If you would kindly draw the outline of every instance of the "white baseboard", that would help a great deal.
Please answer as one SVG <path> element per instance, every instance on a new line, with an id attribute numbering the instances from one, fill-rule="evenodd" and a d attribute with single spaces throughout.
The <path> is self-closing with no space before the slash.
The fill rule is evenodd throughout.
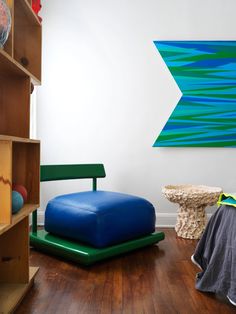
<path id="1" fill-rule="evenodd" d="M 156 213 L 156 226 L 159 227 L 174 227 L 176 223 L 177 217 L 177 213 Z M 38 225 L 44 225 L 44 211 L 42 211 L 38 210 Z M 213 214 L 207 214 L 207 215 L 208 221 L 212 215 Z"/>
<path id="2" fill-rule="evenodd" d="M 37 224 L 41 226 L 44 225 L 44 211 L 40 210 L 38 210 L 37 218 L 38 216 L 37 220 Z"/>
<path id="3" fill-rule="evenodd" d="M 159 227 L 173 227 L 175 226 L 177 217 L 177 213 L 156 213 L 156 226 Z"/>

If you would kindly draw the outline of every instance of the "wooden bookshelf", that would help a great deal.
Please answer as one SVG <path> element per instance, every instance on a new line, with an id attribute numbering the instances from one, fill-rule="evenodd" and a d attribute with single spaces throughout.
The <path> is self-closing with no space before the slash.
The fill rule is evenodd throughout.
<path id="1" fill-rule="evenodd" d="M 26 217 L 30 215 L 35 209 L 39 207 L 39 204 L 26 204 L 17 214 L 13 215 L 12 219 L 12 223 L 10 224 L 0 224 L 0 235 L 2 234 L 13 227 L 16 224 L 22 220 Z"/>
<path id="2" fill-rule="evenodd" d="M 0 77 L 0 95 L 1 93 L 0 102 L 0 134 L 6 134 L 10 136 L 29 137 L 30 129 L 30 78 L 26 77 L 20 78 L 16 76 L 6 77 Z"/>
<path id="3" fill-rule="evenodd" d="M 6 0 L 11 12 L 12 22 L 11 31 L 4 48 L 0 50 L 0 166 L 0 313 L 12 313 L 33 283 L 35 275 L 38 269 L 29 266 L 29 214 L 39 207 L 40 157 L 40 141 L 30 139 L 30 101 L 31 83 L 38 86 L 41 81 L 41 23 L 31 7 L 31 0 Z M 12 187 L 13 183 L 24 185 L 28 193 L 27 201 L 17 214 L 12 214 Z"/>
<path id="4" fill-rule="evenodd" d="M 41 24 L 36 16 L 33 12 L 29 4 L 26 0 L 19 0 L 15 1 L 14 12 L 14 23 L 15 27 L 14 32 L 14 59 L 20 64 L 35 77 L 39 81 L 41 81 Z"/>
<path id="5" fill-rule="evenodd" d="M 16 77 L 30 77 L 33 84 L 35 85 L 39 85 L 41 84 L 41 80 L 35 77 L 35 75 L 22 65 L 16 60 L 11 57 L 5 50 L 1 49 L 0 50 L 0 70 L 1 76 Z"/>
<path id="6" fill-rule="evenodd" d="M 5 45 L 4 46 L 4 51 L 6 51 L 7 52 L 9 56 L 13 57 L 13 34 L 14 26 L 12 22 L 11 29 L 11 30 L 7 41 Z M 14 16 L 14 0 L 6 0 L 6 2 L 11 12 L 11 16 Z"/>
<path id="7" fill-rule="evenodd" d="M 27 201 L 31 204 L 39 204 L 39 195 L 40 155 L 40 147 L 39 143 L 35 142 L 24 142 L 8 140 L 0 140 L 0 199 L 3 200 L 1 205 L 0 218 L 0 224 L 12 224 L 12 220 L 14 216 L 11 212 L 11 199 L 12 187 L 13 183 L 17 184 L 21 184 L 25 186 L 28 192 L 28 199 Z"/>
<path id="8" fill-rule="evenodd" d="M 7 141 L 18 142 L 25 143 L 40 144 L 40 141 L 38 140 L 27 138 L 16 137 L 12 136 L 4 135 L 0 134 L 0 141 Z"/>
<path id="9" fill-rule="evenodd" d="M 41 27 L 41 23 L 37 16 L 33 10 L 31 5 L 31 1 L 29 0 L 18 0 L 17 2 L 16 0 L 15 7 L 16 5 L 18 9 L 21 10 L 24 17 L 30 25 L 38 26 Z"/>
<path id="10" fill-rule="evenodd" d="M 41 85 L 41 41 L 42 31 L 41 24 L 37 16 L 32 9 L 30 5 L 31 1 L 23 0 L 7 0 L 7 3 L 11 11 L 12 23 L 11 30 L 7 41 L 3 49 L 0 49 L 0 74 L 4 73 L 9 76 L 11 75 L 25 77 L 30 77 L 34 85 Z"/>
<path id="11" fill-rule="evenodd" d="M 20 303 L 23 298 L 33 284 L 35 275 L 36 275 L 38 271 L 38 267 L 30 267 L 29 270 L 29 282 L 25 284 L 24 283 L 8 284 L 6 283 L 0 284 L 0 303 L 2 307 L 0 313 L 12 313 Z"/>

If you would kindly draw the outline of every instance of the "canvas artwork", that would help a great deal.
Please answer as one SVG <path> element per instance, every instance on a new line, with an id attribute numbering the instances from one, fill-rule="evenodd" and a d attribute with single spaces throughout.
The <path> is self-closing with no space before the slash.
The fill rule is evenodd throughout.
<path id="1" fill-rule="evenodd" d="M 155 142 L 153 147 L 236 147 L 236 41 L 154 41 L 154 43 L 174 78 L 182 93 L 182 96 L 178 103 Z"/>

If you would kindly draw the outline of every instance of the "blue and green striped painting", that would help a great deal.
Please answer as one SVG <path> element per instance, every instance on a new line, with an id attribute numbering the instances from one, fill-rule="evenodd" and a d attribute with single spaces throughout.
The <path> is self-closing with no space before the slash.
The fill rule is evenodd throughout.
<path id="1" fill-rule="evenodd" d="M 179 87 L 182 93 L 182 97 L 175 108 L 153 146 L 158 147 L 236 147 L 236 41 L 153 41 L 161 55 Z"/>

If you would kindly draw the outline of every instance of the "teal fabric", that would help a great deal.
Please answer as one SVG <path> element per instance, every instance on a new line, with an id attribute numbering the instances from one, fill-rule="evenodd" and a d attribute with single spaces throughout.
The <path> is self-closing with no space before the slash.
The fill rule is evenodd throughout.
<path id="1" fill-rule="evenodd" d="M 236 207 L 236 195 L 230 194 L 222 193 L 219 198 L 219 199 L 217 203 L 219 206 L 223 205 L 227 205 L 231 206 Z"/>
<path id="2" fill-rule="evenodd" d="M 236 207 L 236 200 L 230 197 L 227 198 L 221 201 L 221 204 L 235 205 Z"/>

